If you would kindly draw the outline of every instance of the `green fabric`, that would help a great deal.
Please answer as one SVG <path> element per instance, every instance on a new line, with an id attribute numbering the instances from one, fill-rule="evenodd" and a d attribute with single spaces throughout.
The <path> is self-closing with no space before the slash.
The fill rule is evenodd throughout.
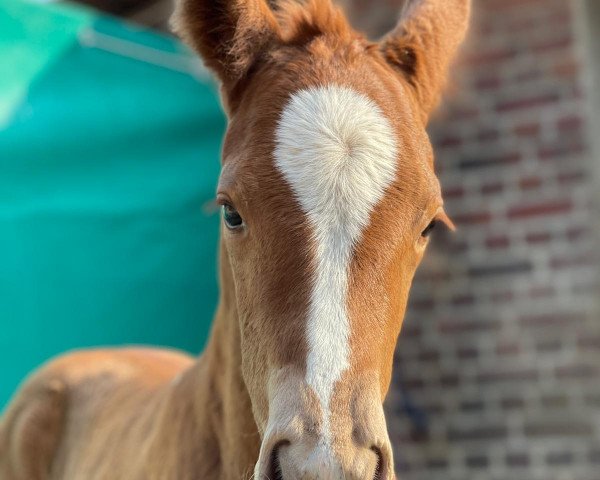
<path id="1" fill-rule="evenodd" d="M 74 42 L 34 83 L 8 125 L 0 134 L 0 408 L 29 371 L 50 357 L 70 349 L 98 345 L 133 344 L 167 345 L 199 353 L 207 335 L 217 298 L 216 253 L 219 218 L 206 207 L 214 198 L 224 120 L 214 87 L 187 74 L 96 48 L 83 48 Z M 182 52 L 182 48 L 173 40 L 102 18 L 94 26 L 95 32 L 167 52 Z"/>
<path id="2" fill-rule="evenodd" d="M 34 78 L 62 54 L 64 50 L 74 43 L 78 32 L 93 21 L 93 15 L 87 10 L 51 4 L 42 8 L 38 5 L 19 0 L 0 0 L 0 50 L 1 54 L 0 71 L 0 128 L 8 123 L 14 111 L 27 92 L 27 88 Z"/>

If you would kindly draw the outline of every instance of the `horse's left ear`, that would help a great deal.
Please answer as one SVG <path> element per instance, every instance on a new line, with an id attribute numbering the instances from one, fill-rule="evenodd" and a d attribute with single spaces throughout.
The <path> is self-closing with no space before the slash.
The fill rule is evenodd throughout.
<path id="1" fill-rule="evenodd" d="M 381 49 L 387 61 L 404 75 L 412 86 L 423 111 L 423 120 L 427 120 L 431 112 L 437 105 L 445 80 L 449 64 L 465 36 L 469 20 L 471 0 L 406 0 L 410 3 L 405 10 L 397 27 L 381 41 Z"/>

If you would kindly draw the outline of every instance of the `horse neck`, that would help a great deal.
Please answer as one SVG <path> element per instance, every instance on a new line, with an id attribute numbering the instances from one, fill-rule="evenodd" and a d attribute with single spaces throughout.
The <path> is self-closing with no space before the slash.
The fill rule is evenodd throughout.
<path id="1" fill-rule="evenodd" d="M 240 334 L 233 278 L 226 252 L 221 244 L 220 267 L 221 295 L 210 338 L 203 354 L 191 369 L 185 373 L 174 387 L 171 396 L 171 403 L 178 405 L 190 405 L 187 409 L 197 419 L 190 448 L 194 450 L 188 454 L 200 460 L 200 471 L 207 470 L 197 478 L 213 479 L 250 478 L 259 453 L 260 437 L 254 420 L 250 398 L 242 376 Z M 191 422 L 184 414 L 176 423 Z"/>

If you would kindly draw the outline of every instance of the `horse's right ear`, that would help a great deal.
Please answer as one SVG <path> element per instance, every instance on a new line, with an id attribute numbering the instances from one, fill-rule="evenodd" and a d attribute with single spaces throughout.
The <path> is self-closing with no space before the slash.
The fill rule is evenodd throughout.
<path id="1" fill-rule="evenodd" d="M 176 8 L 170 22 L 174 30 L 182 39 L 202 56 L 207 66 L 215 72 L 221 81 L 226 92 L 234 87 L 239 80 L 243 78 L 257 58 L 279 39 L 277 22 L 266 0 L 176 0 Z"/>

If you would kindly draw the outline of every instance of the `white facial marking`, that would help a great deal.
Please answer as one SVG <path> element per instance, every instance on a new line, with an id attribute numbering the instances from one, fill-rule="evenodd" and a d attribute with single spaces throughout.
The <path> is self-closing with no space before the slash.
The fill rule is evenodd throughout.
<path id="1" fill-rule="evenodd" d="M 348 271 L 353 251 L 369 221 L 371 212 L 394 179 L 396 172 L 397 145 L 391 125 L 378 106 L 367 97 L 350 89 L 338 85 L 303 90 L 293 95 L 283 112 L 276 133 L 275 163 L 292 189 L 311 225 L 316 246 L 316 268 L 307 324 L 308 355 L 307 359 L 306 380 L 318 397 L 323 411 L 323 435 L 325 443 L 330 444 L 329 404 L 335 384 L 349 365 L 350 324 L 347 309 Z"/>

